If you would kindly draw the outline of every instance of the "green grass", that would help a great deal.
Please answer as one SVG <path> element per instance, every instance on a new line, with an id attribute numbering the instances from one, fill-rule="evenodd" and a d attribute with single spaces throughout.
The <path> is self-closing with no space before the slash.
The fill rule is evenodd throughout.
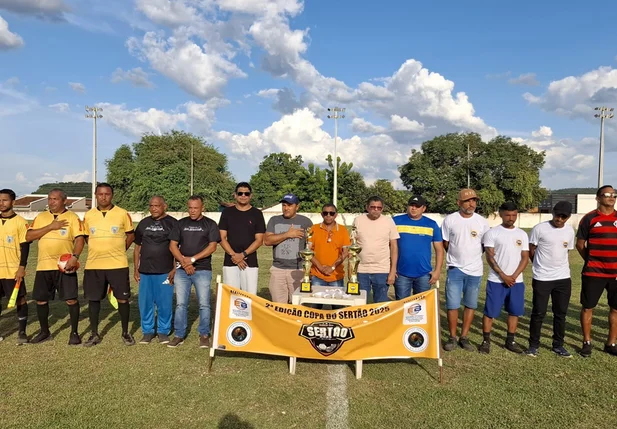
<path id="1" fill-rule="evenodd" d="M 51 304 L 51 328 L 56 340 L 39 345 L 16 346 L 15 312 L 4 310 L 0 322 L 0 331 L 6 338 L 0 345 L 0 428 L 17 428 L 318 428 L 326 426 L 327 365 L 323 362 L 299 360 L 296 376 L 288 375 L 287 359 L 267 356 L 218 352 L 211 373 L 207 373 L 207 351 L 198 348 L 196 299 L 193 295 L 189 316 L 191 331 L 185 344 L 177 349 L 170 349 L 156 343 L 126 347 L 121 343 L 119 318 L 106 301 L 103 305 L 101 326 L 105 334 L 103 342 L 94 348 L 68 348 L 68 317 L 65 303 L 56 301 Z M 561 359 L 550 353 L 551 319 L 546 321 L 540 355 L 537 359 L 512 354 L 500 347 L 505 337 L 504 317 L 494 324 L 492 353 L 488 356 L 458 350 L 444 355 L 444 383 L 439 385 L 437 363 L 431 360 L 365 361 L 363 379 L 355 380 L 352 368 L 347 371 L 347 394 L 349 402 L 349 428 L 467 428 L 471 427 L 502 428 L 532 427 L 595 428 L 613 427 L 617 398 L 617 359 L 600 351 L 606 337 L 608 308 L 604 297 L 595 314 L 593 336 L 595 348 L 592 358 Z M 579 346 L 581 339 L 578 321 L 581 259 L 573 252 L 571 256 L 574 287 L 567 323 L 566 345 L 573 353 Z M 263 247 L 260 252 L 260 295 L 267 296 L 268 269 L 271 263 L 271 249 Z M 526 345 L 532 294 L 528 286 L 525 318 L 521 318 L 518 340 Z M 137 298 L 134 294 L 131 313 L 133 333 L 140 338 Z M 481 340 L 481 318 L 478 310 L 470 338 L 476 344 Z M 36 248 L 33 244 L 27 278 L 29 293 L 34 277 Z M 87 305 L 83 300 L 79 333 L 88 334 Z M 38 330 L 34 301 L 30 303 L 30 336 Z M 219 249 L 214 257 L 214 275 L 221 273 L 222 253 Z M 529 267 L 524 278 L 530 286 Z M 447 322 L 442 310 L 442 327 Z"/>

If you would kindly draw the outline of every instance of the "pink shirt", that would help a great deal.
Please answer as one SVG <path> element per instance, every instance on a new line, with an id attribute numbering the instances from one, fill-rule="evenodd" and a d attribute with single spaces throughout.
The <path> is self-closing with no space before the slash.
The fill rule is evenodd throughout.
<path id="1" fill-rule="evenodd" d="M 389 273 L 390 269 L 390 241 L 398 239 L 399 235 L 395 223 L 391 217 L 382 215 L 376 220 L 369 219 L 367 215 L 363 214 L 355 219 L 353 225 L 357 227 L 356 236 L 358 244 L 362 247 L 362 251 L 359 253 L 360 261 L 358 272 L 363 273 Z"/>

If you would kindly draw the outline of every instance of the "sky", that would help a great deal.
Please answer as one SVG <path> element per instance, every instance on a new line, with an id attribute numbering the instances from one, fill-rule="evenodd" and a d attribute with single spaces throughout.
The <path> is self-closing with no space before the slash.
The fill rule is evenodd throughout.
<path id="1" fill-rule="evenodd" d="M 181 129 L 200 135 L 228 156 L 230 170 L 237 181 L 249 180 L 266 154 L 285 151 L 321 166 L 334 150 L 334 121 L 327 118 L 327 108 L 345 107 L 345 118 L 338 121 L 337 154 L 363 174 L 369 183 L 381 177 L 400 187 L 398 168 L 422 142 L 449 132 L 478 132 L 486 141 L 501 134 L 546 153 L 546 164 L 541 173 L 542 185 L 550 189 L 597 185 L 600 120 L 593 117 L 597 106 L 617 107 L 617 48 L 616 3 L 604 3 L 601 11 L 581 1 L 442 1 L 438 2 L 342 0 L 331 2 L 317 0 L 0 0 L 0 187 L 10 187 L 20 194 L 34 191 L 43 182 L 92 180 L 92 120 L 85 117 L 85 106 L 101 107 L 103 118 L 98 121 L 97 180 L 104 180 L 105 163 L 120 145 L 138 142 L 142 134 Z M 605 120 L 605 183 L 617 183 L 617 119 Z"/>

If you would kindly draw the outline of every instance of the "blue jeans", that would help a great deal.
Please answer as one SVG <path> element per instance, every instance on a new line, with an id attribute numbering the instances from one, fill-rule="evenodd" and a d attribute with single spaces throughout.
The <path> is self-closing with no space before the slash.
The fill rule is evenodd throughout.
<path id="1" fill-rule="evenodd" d="M 157 329 L 158 333 L 168 335 L 171 330 L 172 308 L 174 289 L 173 285 L 162 283 L 168 279 L 168 274 L 140 274 L 139 291 L 138 301 L 141 318 L 141 328 L 144 335 L 155 333 L 155 307 L 157 314 Z"/>
<path id="2" fill-rule="evenodd" d="M 471 309 L 477 309 L 477 304 L 480 285 L 482 276 L 473 276 L 466 274 L 456 267 L 449 267 L 447 272 L 446 289 L 446 306 L 447 310 L 452 310 L 459 309 L 462 301 L 465 307 Z"/>
<path id="3" fill-rule="evenodd" d="M 329 281 L 329 282 L 317 277 L 318 276 L 313 276 L 311 280 L 312 285 L 315 286 L 339 287 L 344 287 L 344 279 L 337 280 L 333 281 Z"/>
<path id="4" fill-rule="evenodd" d="M 210 302 L 212 271 L 205 270 L 197 271 L 192 275 L 188 276 L 183 269 L 177 269 L 174 280 L 176 292 L 176 307 L 174 320 L 175 336 L 185 338 L 187 327 L 187 310 L 190 298 L 191 286 L 194 284 L 199 304 L 199 322 L 198 331 L 200 335 L 210 335 L 210 315 L 211 311 L 210 306 Z"/>
<path id="5" fill-rule="evenodd" d="M 388 288 L 387 281 L 388 273 L 358 273 L 358 278 L 360 289 L 366 291 L 367 295 L 367 302 L 368 304 L 372 285 L 373 295 L 373 302 L 376 303 L 389 301 L 388 295 Z"/>
<path id="6" fill-rule="evenodd" d="M 394 284 L 395 290 L 395 299 L 400 300 L 411 296 L 412 289 L 414 295 L 428 291 L 431 287 L 429 283 L 431 275 L 429 274 L 418 277 L 409 277 L 398 274 Z"/>

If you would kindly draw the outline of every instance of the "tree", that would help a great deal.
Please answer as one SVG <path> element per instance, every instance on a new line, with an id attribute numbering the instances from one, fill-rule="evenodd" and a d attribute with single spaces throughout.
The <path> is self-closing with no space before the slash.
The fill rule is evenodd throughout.
<path id="1" fill-rule="evenodd" d="M 352 171 L 353 166 L 352 162 L 345 162 L 341 163 L 340 157 L 337 157 L 337 181 L 338 195 L 337 208 L 339 212 L 358 213 L 364 212 L 367 189 L 363 176 L 358 171 Z M 334 174 L 334 166 L 332 156 L 328 155 L 326 159 L 328 166 L 326 170 L 327 176 L 328 187 L 330 194 L 332 194 Z"/>
<path id="2" fill-rule="evenodd" d="M 391 182 L 385 179 L 378 179 L 374 184 L 368 187 L 367 192 L 367 198 L 371 196 L 380 196 L 384 201 L 384 213 L 404 213 L 407 208 L 407 203 L 411 194 L 407 191 L 395 190 L 391 183 Z"/>
<path id="3" fill-rule="evenodd" d="M 399 167 L 403 184 L 414 193 L 422 194 L 431 204 L 431 211 L 447 213 L 457 210 L 456 197 L 458 190 L 467 186 L 467 171 L 469 167 L 471 185 L 480 195 L 479 211 L 486 214 L 495 212 L 501 203 L 508 200 L 516 203 L 521 211 L 536 206 L 544 197 L 546 191 L 540 187 L 539 173 L 544 163 L 545 153 L 535 151 L 529 147 L 512 141 L 510 137 L 498 136 L 485 144 L 477 133 L 454 133 L 436 137 L 423 143 L 420 151 L 413 150 L 408 162 Z M 467 150 L 468 144 L 471 154 L 469 161 Z"/>
<path id="4" fill-rule="evenodd" d="M 185 132 L 172 130 L 171 132 L 160 135 L 146 134 L 133 147 L 132 152 L 128 146 L 121 146 L 107 163 L 108 167 L 108 180 L 115 190 L 114 198 L 119 205 L 123 203 L 125 208 L 138 211 L 146 210 L 151 196 L 157 194 L 165 197 L 170 211 L 180 211 L 185 210 L 190 191 L 190 153 L 193 146 L 194 172 L 194 193 L 203 197 L 205 210 L 210 211 L 218 210 L 220 203 L 231 198 L 234 187 L 234 180 L 227 168 L 227 157 L 201 138 Z M 126 193 L 119 196 L 119 191 Z"/>
<path id="5" fill-rule="evenodd" d="M 86 197 L 90 198 L 92 193 L 92 186 L 91 182 L 57 182 L 53 183 L 48 183 L 40 185 L 38 189 L 33 192 L 35 194 L 48 194 L 51 189 L 59 188 L 65 191 L 69 197 Z"/>
<path id="6" fill-rule="evenodd" d="M 294 192 L 301 201 L 301 210 L 304 212 L 320 212 L 323 205 L 332 201 L 331 195 L 332 191 L 328 184 L 326 177 L 326 171 L 316 167 L 313 163 L 309 163 L 308 168 L 303 168 L 296 173 L 296 180 L 294 188 Z"/>
<path id="7" fill-rule="evenodd" d="M 252 201 L 255 206 L 264 208 L 272 206 L 278 203 L 285 194 L 294 190 L 297 178 L 297 173 L 304 169 L 302 157 L 300 156 L 293 157 L 289 154 L 280 152 L 282 153 L 273 153 L 264 157 L 258 168 L 257 172 L 251 176 L 250 183 L 254 192 L 254 196 Z"/>

